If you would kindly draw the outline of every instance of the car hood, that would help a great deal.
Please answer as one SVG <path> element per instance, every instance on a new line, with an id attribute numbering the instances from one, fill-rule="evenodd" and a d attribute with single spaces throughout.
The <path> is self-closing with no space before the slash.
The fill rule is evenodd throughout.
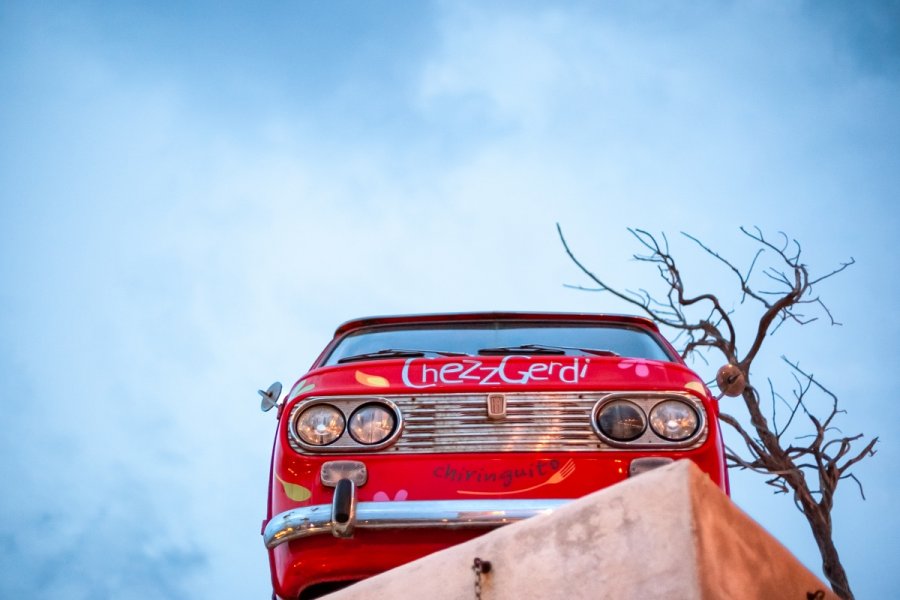
<path id="1" fill-rule="evenodd" d="M 681 364 L 637 358 L 586 356 L 511 356 L 428 357 L 355 362 L 312 370 L 295 384 L 286 398 L 287 402 L 308 395 L 378 394 L 485 393 L 493 392 L 630 390 L 671 391 L 691 390 L 704 397 L 710 394 L 697 375 Z"/>

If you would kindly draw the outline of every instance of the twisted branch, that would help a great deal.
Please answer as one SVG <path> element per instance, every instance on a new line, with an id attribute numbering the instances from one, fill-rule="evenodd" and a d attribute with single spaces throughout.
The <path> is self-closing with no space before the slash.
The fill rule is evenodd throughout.
<path id="1" fill-rule="evenodd" d="M 727 363 L 738 366 L 748 383 L 742 394 L 751 427 L 732 415 L 720 412 L 719 419 L 737 433 L 744 445 L 744 453 L 726 447 L 725 456 L 729 467 L 749 470 L 769 476 L 766 482 L 778 493 L 792 493 L 796 505 L 806 518 L 821 552 L 824 573 L 839 597 L 854 598 L 832 539 L 831 511 L 835 492 L 841 480 L 853 479 L 864 499 L 863 486 L 849 470 L 863 459 L 874 455 L 878 437 L 865 441 L 861 450 L 854 445 L 864 441 L 862 434 L 845 436 L 834 425 L 835 418 L 844 411 L 838 409 L 838 398 L 813 375 L 783 356 L 795 381 L 792 403 L 776 392 L 770 380 L 771 425 L 763 413 L 760 398 L 750 380 L 751 367 L 767 339 L 786 324 L 805 325 L 816 321 L 823 313 L 832 325 L 840 325 L 813 288 L 855 264 L 853 257 L 823 275 L 813 278 L 807 266 L 801 262 L 802 247 L 781 231 L 775 240 L 766 237 L 758 227 L 739 230 L 758 246 L 745 270 L 688 233 L 681 234 L 736 277 L 740 292 L 739 305 L 754 304 L 762 308 L 747 351 L 741 356 L 737 349 L 738 334 L 730 311 L 713 292 L 689 293 L 682 273 L 670 251 L 668 239 L 663 233 L 660 240 L 643 229 L 628 229 L 646 253 L 633 255 L 636 261 L 654 266 L 666 289 L 658 298 L 645 289 L 621 291 L 609 285 L 577 259 L 557 223 L 557 231 L 567 256 L 596 287 L 566 286 L 575 289 L 612 294 L 673 332 L 683 358 L 696 357 L 708 362 L 705 354 L 716 349 Z M 819 416 L 810 409 L 808 399 L 813 392 L 830 399 L 830 408 Z M 783 425 L 778 427 L 776 419 L 779 401 L 790 411 Z M 805 426 L 806 434 L 791 436 L 787 433 Z M 762 289 L 757 281 L 761 277 L 768 289 Z"/>

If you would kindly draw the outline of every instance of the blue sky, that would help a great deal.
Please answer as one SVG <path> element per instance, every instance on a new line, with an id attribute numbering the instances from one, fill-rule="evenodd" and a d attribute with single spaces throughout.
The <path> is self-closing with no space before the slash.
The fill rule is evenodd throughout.
<path id="1" fill-rule="evenodd" d="M 851 483 L 838 490 L 835 533 L 857 597 L 888 597 L 900 582 L 890 563 L 900 531 L 894 500 L 900 453 L 890 424 L 900 417 L 891 378 L 899 360 L 898 270 L 893 247 L 900 182 L 900 8 L 897 3 L 779 2 L 526 2 L 283 2 L 251 7 L 235 3 L 10 2 L 0 5 L 0 365 L 5 433 L 0 439 L 0 596 L 86 599 L 267 597 L 268 572 L 259 532 L 274 419 L 258 413 L 255 389 L 299 378 L 341 321 L 368 314 L 489 309 L 622 312 L 612 298 L 563 288 L 585 282 L 561 250 L 553 224 L 561 223 L 579 257 L 617 286 L 637 288 L 654 284 L 654 274 L 629 259 L 637 249 L 626 227 L 668 232 L 695 289 L 734 290 L 728 275 L 676 235 L 686 230 L 743 264 L 753 255 L 737 228 L 744 224 L 797 237 L 812 270 L 824 273 L 852 255 L 858 264 L 820 289 L 843 327 L 784 328 L 773 340 L 756 373 L 786 382 L 778 357 L 786 353 L 820 376 L 843 400 L 843 430 L 881 436 L 878 455 L 858 468 L 868 500 L 863 503 Z M 759 477 L 735 476 L 733 499 L 817 571 L 817 552 L 789 498 L 772 496 Z"/>

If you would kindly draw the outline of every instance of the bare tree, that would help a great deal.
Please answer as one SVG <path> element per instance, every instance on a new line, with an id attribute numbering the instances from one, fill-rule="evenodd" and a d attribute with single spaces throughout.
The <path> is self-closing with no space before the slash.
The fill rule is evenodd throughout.
<path id="1" fill-rule="evenodd" d="M 768 382 L 771 410 L 751 381 L 751 368 L 767 338 L 786 323 L 807 324 L 823 316 L 837 325 L 828 308 L 815 291 L 815 286 L 854 264 L 852 258 L 826 274 L 814 278 L 801 260 L 801 245 L 783 234 L 774 242 L 757 229 L 740 231 L 756 245 L 756 251 L 745 271 L 694 237 L 682 234 L 734 276 L 740 292 L 739 306 L 754 305 L 762 312 L 749 332 L 749 347 L 740 352 L 738 315 L 713 293 L 689 294 L 664 233 L 659 239 L 642 229 L 628 229 L 645 251 L 633 256 L 637 261 L 654 265 L 667 288 L 664 296 L 655 297 L 645 290 L 619 290 L 609 286 L 576 258 L 557 224 L 558 233 L 569 259 L 594 283 L 594 287 L 568 286 L 583 290 L 609 293 L 632 305 L 663 326 L 673 329 L 683 357 L 697 356 L 706 361 L 705 354 L 720 352 L 726 364 L 717 374 L 717 385 L 722 393 L 742 397 L 749 416 L 749 427 L 732 415 L 721 413 L 719 419 L 736 431 L 744 446 L 741 452 L 725 448 L 729 467 L 750 470 L 769 476 L 767 482 L 779 493 L 793 493 L 795 504 L 807 519 L 821 554 L 823 571 L 836 594 L 845 599 L 854 598 L 832 537 L 832 511 L 835 492 L 840 481 L 851 478 L 863 493 L 859 480 L 848 471 L 854 464 L 875 453 L 876 438 L 866 440 L 861 435 L 843 436 L 833 423 L 840 412 L 837 397 L 798 364 L 782 356 L 796 383 L 789 400 L 777 393 L 769 378 Z M 826 409 L 814 410 L 810 399 L 815 393 L 825 399 Z M 782 411 L 781 425 L 776 418 L 776 407 Z M 804 427 L 805 435 L 794 435 L 798 427 Z M 756 284 L 761 277 L 765 287 Z"/>

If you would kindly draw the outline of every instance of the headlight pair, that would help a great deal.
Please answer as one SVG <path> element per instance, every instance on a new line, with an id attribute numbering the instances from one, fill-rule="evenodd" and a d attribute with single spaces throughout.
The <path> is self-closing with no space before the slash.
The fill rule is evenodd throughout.
<path id="1" fill-rule="evenodd" d="M 647 429 L 648 421 L 651 429 L 657 436 L 671 442 L 679 442 L 689 439 L 697 432 L 700 425 L 700 417 L 696 409 L 685 402 L 678 400 L 664 400 L 653 405 L 649 412 L 649 420 L 643 409 L 637 403 L 623 399 L 616 399 L 602 405 L 596 412 L 596 425 L 600 433 L 611 440 L 619 442 L 628 442 L 636 440 L 642 436 Z"/>
<path id="2" fill-rule="evenodd" d="M 296 434 L 304 443 L 315 446 L 324 446 L 336 441 L 347 430 L 355 442 L 365 445 L 376 445 L 388 439 L 395 429 L 397 421 L 395 413 L 386 406 L 376 403 L 368 403 L 359 407 L 351 414 L 348 426 L 343 413 L 331 404 L 316 404 L 304 410 L 295 420 L 294 427 Z"/>

